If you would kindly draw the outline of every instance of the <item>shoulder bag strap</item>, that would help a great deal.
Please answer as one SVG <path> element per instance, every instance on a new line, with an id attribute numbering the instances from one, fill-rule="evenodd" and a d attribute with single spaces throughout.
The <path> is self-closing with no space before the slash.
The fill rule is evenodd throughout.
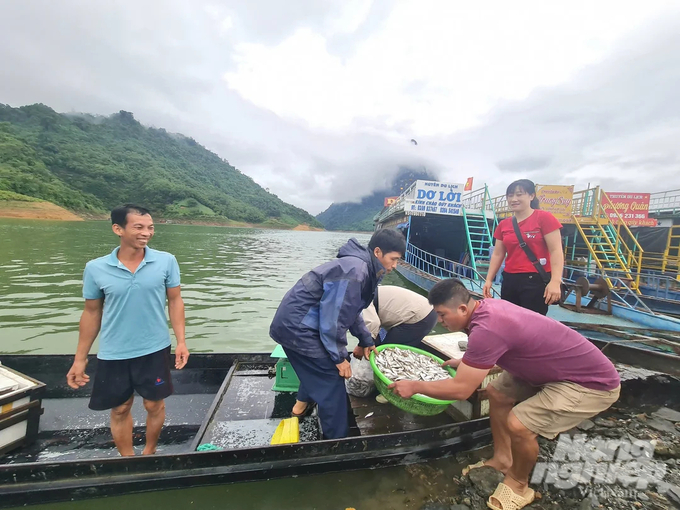
<path id="1" fill-rule="evenodd" d="M 526 243 L 524 238 L 520 230 L 517 220 L 514 215 L 512 218 L 513 227 L 520 246 L 536 269 L 540 275 L 543 281 L 547 284 L 551 280 L 547 273 L 543 267 L 537 259 L 535 255 L 531 249 Z"/>

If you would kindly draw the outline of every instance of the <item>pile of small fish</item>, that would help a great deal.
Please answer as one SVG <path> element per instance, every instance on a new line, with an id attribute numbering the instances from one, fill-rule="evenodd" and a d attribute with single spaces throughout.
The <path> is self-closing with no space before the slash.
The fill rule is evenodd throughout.
<path id="1" fill-rule="evenodd" d="M 408 350 L 397 348 L 390 348 L 382 351 L 375 358 L 376 365 L 385 377 L 394 382 L 400 380 L 438 381 L 452 376 L 433 359 L 427 356 Z"/>
<path id="2" fill-rule="evenodd" d="M 368 397 L 375 391 L 374 376 L 372 367 L 368 359 L 359 360 L 352 356 L 351 363 L 352 376 L 345 381 L 346 389 L 349 394 L 358 397 Z"/>

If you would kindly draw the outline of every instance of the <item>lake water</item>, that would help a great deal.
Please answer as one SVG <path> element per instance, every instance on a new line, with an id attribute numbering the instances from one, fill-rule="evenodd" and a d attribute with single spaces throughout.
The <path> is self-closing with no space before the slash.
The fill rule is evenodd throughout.
<path id="1" fill-rule="evenodd" d="M 174 253 L 180 265 L 187 321 L 187 343 L 191 352 L 269 352 L 275 345 L 268 335 L 269 324 L 282 297 L 305 271 L 336 256 L 338 248 L 353 236 L 365 245 L 371 236 L 364 234 L 282 231 L 159 224 L 150 246 Z M 0 353 L 72 354 L 77 344 L 78 323 L 83 305 L 81 290 L 82 272 L 87 261 L 111 252 L 119 242 L 107 222 L 51 222 L 0 219 Z M 441 479 L 439 490 L 448 491 L 447 481 L 459 467 L 449 460 L 441 460 L 424 467 L 358 471 L 252 483 L 145 494 L 36 507 L 46 509 L 146 509 L 150 508 L 179 509 L 305 509 L 332 510 L 353 507 L 357 509 L 417 509 L 433 490 L 424 480 Z M 384 283 L 413 287 L 395 273 L 385 279 Z"/>
<path id="2" fill-rule="evenodd" d="M 339 248 L 351 235 L 337 233 L 284 231 L 160 224 L 149 246 L 174 253 L 180 265 L 187 322 L 187 343 L 194 352 L 264 352 L 274 347 L 268 333 L 269 324 L 282 297 L 305 271 L 335 256 Z M 3 337 L 2 351 L 20 353 L 71 353 L 75 350 L 79 317 L 82 311 L 82 273 L 86 262 L 114 250 L 118 240 L 106 222 L 40 222 L 1 220 L 0 225 L 0 328 Z M 364 233 L 354 237 L 365 244 L 370 237 Z"/>

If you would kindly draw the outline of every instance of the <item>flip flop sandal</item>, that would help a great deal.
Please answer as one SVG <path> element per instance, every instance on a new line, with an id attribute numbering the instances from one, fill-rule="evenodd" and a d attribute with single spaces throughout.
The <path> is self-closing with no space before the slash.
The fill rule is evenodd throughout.
<path id="1" fill-rule="evenodd" d="M 316 402 L 310 402 L 308 404 L 303 412 L 299 414 L 293 413 L 291 410 L 291 416 L 294 417 L 300 418 L 308 416 L 312 413 L 316 406 Z"/>
<path id="2" fill-rule="evenodd" d="M 468 465 L 467 467 L 462 470 L 461 474 L 462 476 L 466 476 L 469 472 L 470 470 L 483 467 L 485 466 L 483 459 L 473 464 Z"/>
<path id="3" fill-rule="evenodd" d="M 535 498 L 535 491 L 529 489 L 530 493 L 526 496 L 522 496 L 514 492 L 510 487 L 501 482 L 487 502 L 487 507 L 493 510 L 518 510 L 532 503 Z M 491 498 L 494 498 L 498 502 L 500 506 L 491 503 Z"/>

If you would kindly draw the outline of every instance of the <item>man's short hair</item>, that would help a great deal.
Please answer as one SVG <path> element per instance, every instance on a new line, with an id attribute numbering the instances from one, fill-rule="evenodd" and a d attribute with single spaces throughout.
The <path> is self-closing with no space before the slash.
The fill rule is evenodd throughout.
<path id="1" fill-rule="evenodd" d="M 372 236 L 367 247 L 372 251 L 376 248 L 380 248 L 383 253 L 398 252 L 403 257 L 406 251 L 406 241 L 403 235 L 396 230 L 390 229 L 382 229 L 375 232 Z"/>
<path id="2" fill-rule="evenodd" d="M 141 215 L 150 215 L 150 211 L 143 207 L 133 204 L 125 204 L 115 208 L 111 212 L 111 217 L 112 225 L 118 225 L 125 229 L 127 222 L 127 215 L 130 213 Z"/>
<path id="3" fill-rule="evenodd" d="M 443 305 L 452 301 L 452 304 L 456 305 L 468 303 L 471 297 L 470 293 L 463 283 L 458 279 L 452 278 L 442 280 L 435 284 L 430 291 L 428 297 L 429 303 L 433 306 Z"/>

